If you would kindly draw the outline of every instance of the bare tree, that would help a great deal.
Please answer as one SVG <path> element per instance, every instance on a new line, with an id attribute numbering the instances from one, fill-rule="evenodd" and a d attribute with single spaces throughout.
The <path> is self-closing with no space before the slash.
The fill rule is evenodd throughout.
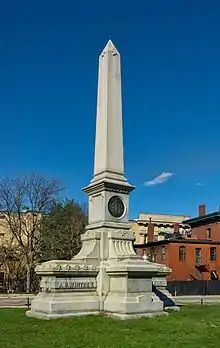
<path id="1" fill-rule="evenodd" d="M 9 178 L 0 180 L 0 209 L 6 220 L 9 228 L 10 233 L 12 233 L 16 243 L 22 250 L 25 259 L 26 267 L 26 291 L 31 292 L 31 275 L 32 275 L 39 250 L 40 236 L 40 226 L 51 206 L 54 200 L 58 199 L 60 193 L 62 188 L 57 181 L 48 180 L 47 178 L 36 174 L 32 174 L 13 178 Z"/>
<path id="2" fill-rule="evenodd" d="M 21 292 L 24 288 L 26 274 L 25 259 L 22 252 L 21 247 L 6 244 L 0 247 L 0 268 L 4 275 L 3 284 L 2 282 L 3 289 L 8 291 L 12 290 L 16 292 Z"/>

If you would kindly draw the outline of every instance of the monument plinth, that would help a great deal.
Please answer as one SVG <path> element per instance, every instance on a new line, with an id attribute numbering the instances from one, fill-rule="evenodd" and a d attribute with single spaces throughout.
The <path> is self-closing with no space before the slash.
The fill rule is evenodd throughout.
<path id="1" fill-rule="evenodd" d="M 166 314 L 163 310 L 163 303 L 152 291 L 152 279 L 160 275 L 166 276 L 171 270 L 165 266 L 145 261 L 134 252 L 133 245 L 133 239 L 128 218 L 129 200 L 129 195 L 134 188 L 126 179 L 124 173 L 121 82 L 120 54 L 110 40 L 99 57 L 98 94 L 94 170 L 94 175 L 88 186 L 83 189 L 88 195 L 89 209 L 89 223 L 82 237 L 82 249 L 72 260 L 66 261 L 52 260 L 36 267 L 36 272 L 42 277 L 41 284 L 41 291 L 32 302 L 31 309 L 27 314 L 34 317 L 49 318 L 67 317 L 80 315 L 104 313 L 122 318 L 128 318 Z"/>

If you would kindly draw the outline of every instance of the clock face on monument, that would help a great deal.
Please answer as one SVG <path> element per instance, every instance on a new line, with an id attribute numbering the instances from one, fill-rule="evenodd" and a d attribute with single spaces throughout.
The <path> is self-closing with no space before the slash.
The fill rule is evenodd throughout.
<path id="1" fill-rule="evenodd" d="M 108 210 L 111 215 L 115 218 L 119 218 L 123 217 L 123 216 L 125 212 L 125 206 L 123 200 L 118 196 L 113 196 L 109 199 L 108 204 Z"/>

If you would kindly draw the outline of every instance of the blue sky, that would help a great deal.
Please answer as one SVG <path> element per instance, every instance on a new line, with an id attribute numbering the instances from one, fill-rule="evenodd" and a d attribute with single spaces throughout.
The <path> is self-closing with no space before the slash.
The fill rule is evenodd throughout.
<path id="1" fill-rule="evenodd" d="M 120 1 L 104 2 L 100 0 L 78 2 L 70 0 L 56 1 L 0 0 L 0 90 L 1 156 L 0 176 L 37 172 L 60 180 L 66 187 L 66 195 L 85 202 L 86 196 L 81 190 L 92 178 L 96 107 L 98 55 L 108 40 L 112 39 L 121 54 L 122 62 L 123 109 L 125 160 L 126 176 L 137 189 L 131 194 L 130 217 L 135 218 L 139 212 L 151 212 L 196 215 L 198 203 L 205 203 L 209 212 L 217 209 L 220 203 L 219 195 L 220 181 L 220 131 L 220 43 L 220 2 L 200 0 L 135 1 L 130 4 Z M 156 180 L 157 185 L 143 185 L 163 173 L 162 180 Z"/>

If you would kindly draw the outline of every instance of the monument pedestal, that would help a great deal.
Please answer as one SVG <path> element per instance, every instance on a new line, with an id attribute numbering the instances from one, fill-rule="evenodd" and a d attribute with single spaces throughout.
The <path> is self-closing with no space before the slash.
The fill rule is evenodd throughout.
<path id="1" fill-rule="evenodd" d="M 152 278 L 162 274 L 165 276 L 170 273 L 170 269 L 162 265 L 155 264 L 144 260 L 135 254 L 132 243 L 134 239 L 129 230 L 119 230 L 115 231 L 112 227 L 103 227 L 99 227 L 109 230 L 104 232 L 99 230 L 88 230 L 82 237 L 82 248 L 80 252 L 74 259 L 67 261 L 55 260 L 47 262 L 37 266 L 36 270 L 37 274 L 41 276 L 41 291 L 32 302 L 31 310 L 26 313 L 30 316 L 45 319 L 65 318 L 74 316 L 103 314 L 125 319 L 141 317 L 141 316 L 150 317 L 156 315 L 165 315 L 163 301 L 156 296 L 152 290 Z M 101 248 L 102 244 L 107 247 Z"/>
<path id="2" fill-rule="evenodd" d="M 44 319 L 62 318 L 74 316 L 94 314 L 98 314 L 100 309 L 97 291 L 97 281 L 98 267 L 86 264 L 78 264 L 72 261 L 57 261 L 55 260 L 44 263 L 41 265 L 37 266 L 36 271 L 42 278 L 40 286 L 41 286 L 41 291 L 32 302 L 31 306 L 31 310 L 27 312 L 27 315 Z"/>
<path id="3" fill-rule="evenodd" d="M 111 262 L 106 268 L 106 272 L 109 277 L 109 292 L 104 303 L 104 311 L 118 317 L 123 319 L 130 318 L 134 318 L 142 316 L 151 316 L 161 314 L 163 313 L 163 302 L 152 293 L 152 274 L 155 275 L 158 271 L 158 265 L 150 264 L 146 265 L 142 260 L 135 259 L 133 260 L 127 260 Z"/>

